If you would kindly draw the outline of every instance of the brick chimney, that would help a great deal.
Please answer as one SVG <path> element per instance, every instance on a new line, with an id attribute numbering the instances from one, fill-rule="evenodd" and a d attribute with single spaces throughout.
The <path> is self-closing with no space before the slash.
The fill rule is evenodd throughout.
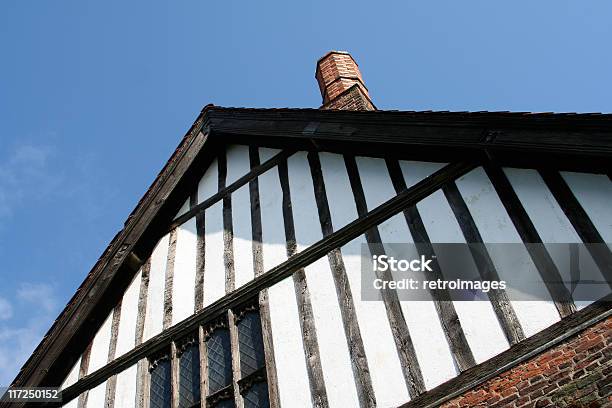
<path id="1" fill-rule="evenodd" d="M 318 60 L 315 76 L 318 82 L 323 99 L 323 103 L 320 109 L 353 110 L 376 110 L 376 108 L 370 99 L 368 91 L 365 85 L 357 64 L 350 54 L 344 51 L 331 51 Z"/>

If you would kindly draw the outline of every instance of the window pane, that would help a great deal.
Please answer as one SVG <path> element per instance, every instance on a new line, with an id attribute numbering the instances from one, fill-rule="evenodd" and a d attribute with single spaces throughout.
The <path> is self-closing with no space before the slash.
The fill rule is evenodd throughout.
<path id="1" fill-rule="evenodd" d="M 244 408 L 265 408 L 269 407 L 268 387 L 266 382 L 258 382 L 253 385 L 243 394 L 244 404 Z"/>
<path id="2" fill-rule="evenodd" d="M 215 408 L 235 408 L 235 405 L 233 399 L 223 399 L 225 400 L 221 400 L 212 406 Z"/>
<path id="3" fill-rule="evenodd" d="M 231 347 L 229 331 L 226 329 L 216 329 L 206 341 L 208 366 L 208 381 L 209 395 L 231 384 L 232 380 Z"/>
<path id="4" fill-rule="evenodd" d="M 151 371 L 150 400 L 150 408 L 171 408 L 171 369 L 169 360 L 165 359 L 166 360 L 159 361 L 156 367 Z"/>
<path id="5" fill-rule="evenodd" d="M 258 311 L 249 311 L 244 314 L 237 323 L 238 331 L 238 338 L 240 354 L 240 365 L 242 379 L 265 365 L 260 316 Z"/>
<path id="6" fill-rule="evenodd" d="M 199 365 L 200 355 L 197 344 L 192 344 L 186 348 L 180 357 L 179 372 L 179 408 L 185 408 L 190 407 L 200 400 L 200 369 Z"/>

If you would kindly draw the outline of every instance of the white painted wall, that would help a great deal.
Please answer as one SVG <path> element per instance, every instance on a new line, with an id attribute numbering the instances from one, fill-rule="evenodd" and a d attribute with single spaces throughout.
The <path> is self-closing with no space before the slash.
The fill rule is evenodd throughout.
<path id="1" fill-rule="evenodd" d="M 196 257 L 197 235 L 196 222 L 194 217 L 177 228 L 177 237 L 175 259 L 174 264 L 172 306 L 172 325 L 180 322 L 194 313 L 195 295 Z"/>
<path id="2" fill-rule="evenodd" d="M 146 309 L 143 342 L 158 334 L 162 331 L 163 325 L 164 292 L 165 284 L 165 273 L 166 269 L 169 244 L 169 236 L 167 233 L 158 243 L 151 256 L 151 262 L 149 283 Z"/>
<path id="3" fill-rule="evenodd" d="M 290 277 L 269 288 L 268 292 L 273 343 L 278 382 L 279 397 L 282 407 L 311 407 L 312 404 L 305 359 L 305 354 L 302 341 L 302 336 L 293 281 Z"/>
<path id="4" fill-rule="evenodd" d="M 234 235 L 233 244 L 235 279 L 235 287 L 238 288 L 254 278 L 253 254 L 253 248 L 251 218 L 250 199 L 249 185 L 247 184 L 237 190 L 232 195 L 232 208 L 233 230 Z"/>
<path id="5" fill-rule="evenodd" d="M 471 350 L 477 363 L 484 361 L 506 350 L 509 346 L 490 301 L 454 301 L 454 305 L 462 327 Z M 438 243 L 466 243 L 464 236 L 448 202 L 442 191 L 438 191 L 420 202 L 417 206 L 431 242 Z M 443 259 L 439 259 L 443 272 L 445 268 Z M 473 263 L 473 270 L 477 271 L 476 265 Z"/>
<path id="6" fill-rule="evenodd" d="M 504 170 L 512 186 L 522 203 L 529 217 L 532 221 L 543 242 L 548 243 L 581 243 L 582 241 L 542 178 L 536 170 L 511 168 L 505 168 Z M 605 297 L 609 292 L 609 288 L 604 285 L 581 285 L 575 288 L 574 293 L 579 300 L 581 291 L 585 294 L 596 294 L 596 298 Z M 558 257 L 552 257 L 562 277 L 569 281 L 571 277 L 568 270 Z M 575 302 L 577 309 L 583 308 L 594 301 L 577 300 Z M 586 259 L 580 260 L 591 264 L 590 270 L 598 270 L 593 259 L 588 254 Z M 598 273 L 595 279 L 605 280 L 602 274 Z"/>
<path id="7" fill-rule="evenodd" d="M 612 183 L 608 175 L 570 172 L 561 172 L 562 176 L 585 211 L 606 243 L 612 247 Z"/>
<path id="8" fill-rule="evenodd" d="M 360 245 L 366 241 L 363 235 L 344 246 L 342 252 L 378 406 L 395 406 L 409 399 L 383 302 L 361 302 Z M 332 407 L 354 406 L 359 404 L 334 283 L 326 256 L 305 268 L 310 293 L 329 402 Z M 293 281 L 289 278 L 269 289 L 270 309 L 281 402 L 285 406 L 311 406 L 311 399 Z M 458 374 L 432 302 L 402 302 L 402 306 L 428 390 Z M 550 193 L 533 170 L 504 169 L 543 240 L 550 242 L 578 242 L 577 235 Z M 483 169 L 476 169 L 456 182 L 485 242 L 522 242 Z M 288 160 L 290 184 L 298 252 L 322 238 L 310 171 L 305 153 L 298 153 Z M 280 183 L 277 167 L 258 176 L 262 217 L 264 272 L 287 260 Z M 193 314 L 197 238 L 194 218 L 178 228 L 173 290 L 173 325 Z M 477 362 L 490 358 L 508 347 L 489 302 L 455 302 L 456 309 Z M 612 198 L 612 185 L 607 176 L 566 172 L 562 175 L 605 240 L 612 241 L 612 210 L 607 204 Z M 223 257 L 223 226 L 222 201 L 205 211 L 206 246 L 205 259 L 204 305 L 208 305 L 225 295 L 225 269 Z M 332 153 L 319 153 L 334 230 L 339 229 L 358 217 L 343 157 Z M 249 188 L 246 184 L 232 194 L 235 276 L 237 289 L 254 278 Z M 144 336 L 145 341 L 162 331 L 164 290 L 169 236 L 165 235 L 152 253 Z M 436 191 L 417 205 L 432 242 L 464 242 L 460 229 L 443 194 Z M 369 210 L 373 209 L 395 195 L 384 160 L 358 156 L 357 162 Z M 117 357 L 133 348 L 141 275 L 140 271 L 124 294 L 117 343 Z M 513 306 L 528 337 L 557 321 L 559 316 L 552 302 L 514 302 Z M 248 146 L 232 146 L 227 151 L 227 186 L 250 171 Z M 94 338 L 89 374 L 107 363 L 112 312 Z M 402 214 L 398 214 L 379 226 L 383 242 L 413 242 Z M 441 168 L 444 164 L 409 161 L 399 161 L 407 186 L 411 186 Z M 135 366 L 118 375 L 116 406 L 133 406 L 135 399 Z M 215 159 L 198 184 L 198 203 L 218 192 L 218 165 Z M 517 264 L 532 265 L 526 251 L 522 260 L 506 259 L 503 254 L 491 254 L 502 279 L 511 280 Z M 104 383 L 90 392 L 89 407 L 103 406 L 105 387 Z M 259 148 L 261 163 L 280 153 L 277 149 Z M 78 361 L 64 382 L 64 388 L 77 381 L 79 365 Z M 189 209 L 186 201 L 178 215 Z"/>
<path id="9" fill-rule="evenodd" d="M 249 147 L 246 145 L 231 145 L 226 149 L 227 165 L 227 169 L 226 186 L 228 186 L 236 181 L 241 177 L 248 173 L 250 170 Z"/>
<path id="10" fill-rule="evenodd" d="M 482 168 L 477 168 L 457 180 L 456 184 L 475 222 L 484 242 L 489 243 L 521 243 L 522 241 L 490 181 Z M 522 326 L 526 336 L 530 336 L 554 323 L 560 319 L 559 315 L 552 301 L 512 301 L 512 305 Z M 521 259 L 509 258 L 503 253 L 490 253 L 491 257 L 501 278 L 508 282 L 509 287 L 517 287 L 516 276 L 517 269 L 521 269 L 521 264 L 533 268 L 533 264 L 526 249 Z"/>
<path id="11" fill-rule="evenodd" d="M 89 374 L 99 369 L 108 363 L 108 357 L 111 334 L 111 329 L 113 312 L 111 312 L 106 319 L 96 334 L 93 341 L 87 373 Z"/>
<path id="12" fill-rule="evenodd" d="M 120 318 L 118 330 L 116 349 L 115 356 L 118 357 L 133 349 L 135 345 L 136 322 L 138 317 L 138 305 L 141 282 L 142 269 L 136 275 L 124 294 L 122 301 Z"/>
<path id="13" fill-rule="evenodd" d="M 200 180 L 198 186 L 197 197 L 197 202 L 200 203 L 209 198 L 218 192 L 218 162 L 215 158 L 211 163 L 206 171 Z"/>
<path id="14" fill-rule="evenodd" d="M 223 233 L 223 222 L 222 201 L 221 201 L 208 208 L 205 212 L 205 256 L 204 279 L 204 306 L 208 306 L 225 295 L 225 267 L 223 253 L 224 246 Z"/>
<path id="15" fill-rule="evenodd" d="M 277 168 L 273 168 L 258 177 L 259 183 L 260 209 L 261 207 L 263 267 L 264 271 L 267 271 L 281 263 L 287 259 L 286 250 L 286 244 L 282 206 L 282 192 Z M 260 149 L 260 151 L 267 151 L 267 149 Z"/>
<path id="16" fill-rule="evenodd" d="M 190 203 L 188 198 L 183 204 L 179 210 L 174 218 L 175 219 L 184 214 L 188 212 L 190 208 Z"/>
<path id="17" fill-rule="evenodd" d="M 447 340 L 442 329 L 438 314 L 433 303 L 429 301 L 421 302 L 401 302 L 401 306 L 415 349 L 425 384 L 428 389 L 454 377 L 457 373 Z M 379 176 L 375 177 L 368 172 L 359 167 L 362 183 L 367 204 L 369 210 L 381 204 L 379 197 L 388 197 L 394 195 L 394 189 L 385 165 L 383 169 L 384 162 L 379 161 L 379 167 L 378 172 L 382 172 L 386 177 Z M 380 224 L 378 228 L 383 243 L 412 243 L 413 240 L 403 214 L 399 214 Z M 414 178 L 426 175 L 426 170 L 420 168 L 417 163 L 410 163 L 410 173 Z"/>
<path id="18" fill-rule="evenodd" d="M 267 161 L 281 152 L 281 150 L 272 148 L 261 147 L 257 150 L 259 150 L 260 162 L 262 164 Z"/>
<path id="19" fill-rule="evenodd" d="M 136 395 L 137 373 L 137 365 L 133 365 L 117 375 L 114 406 L 118 408 L 132 408 L 136 406 Z"/>
<path id="20" fill-rule="evenodd" d="M 268 289 L 272 335 L 278 379 L 279 397 L 282 405 L 289 407 L 312 407 L 310 390 L 307 372 L 296 298 L 293 281 L 290 277 Z M 282 191 L 277 169 L 275 168 L 259 176 L 260 201 L 262 222 L 262 246 L 264 270 L 268 270 L 286 260 L 286 245 L 282 207 Z M 260 149 L 267 153 L 268 149 Z M 266 159 L 261 157 L 262 162 Z"/>
<path id="21" fill-rule="evenodd" d="M 366 239 L 362 236 L 348 243 L 341 250 L 350 286 L 355 302 L 355 310 L 363 341 L 377 404 L 382 407 L 398 405 L 410 399 L 403 376 L 385 307 L 383 302 L 369 302 L 361 301 L 361 267 L 360 246 Z M 323 176 L 326 186 L 328 199 L 333 226 L 336 230 L 357 218 L 357 213 L 348 177 L 342 156 L 323 152 L 320 156 Z"/>
<path id="22" fill-rule="evenodd" d="M 309 290 L 318 342 L 321 362 L 328 400 L 330 407 L 346 407 L 359 405 L 352 367 L 334 282 L 328 259 L 325 257 L 305 268 L 306 280 Z M 288 168 L 290 188 L 294 218 L 296 239 L 299 252 L 323 238 L 315 198 L 312 178 L 309 169 L 306 153 L 300 152 L 288 159 Z"/>
<path id="23" fill-rule="evenodd" d="M 79 357 L 75 364 L 62 384 L 61 383 L 60 389 L 65 389 L 70 386 L 74 384 L 78 379 L 80 368 L 81 361 L 81 357 Z"/>
<path id="24" fill-rule="evenodd" d="M 87 401 L 87 408 L 104 408 L 105 404 L 105 400 L 106 388 L 107 381 L 105 381 L 89 391 Z"/>

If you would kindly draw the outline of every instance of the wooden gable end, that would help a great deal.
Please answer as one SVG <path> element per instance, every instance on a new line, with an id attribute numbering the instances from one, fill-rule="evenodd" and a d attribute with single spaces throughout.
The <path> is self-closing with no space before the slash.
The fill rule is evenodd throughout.
<path id="1" fill-rule="evenodd" d="M 427 302 L 415 306 L 391 297 L 377 303 L 360 300 L 358 247 L 362 243 L 399 242 L 469 242 L 478 238 L 486 242 L 550 242 L 550 236 L 565 242 L 610 242 L 609 210 L 597 203 L 612 198 L 612 184 L 596 162 L 608 156 L 606 145 L 590 155 L 597 158 L 577 172 L 575 162 L 562 163 L 559 170 L 549 160 L 544 168 L 509 168 L 509 150 L 498 160 L 480 149 L 450 161 L 453 145 L 437 157 L 432 150 L 425 160 L 406 146 L 387 155 L 373 139 L 371 154 L 330 133 L 315 135 L 321 125 L 308 124 L 288 142 L 272 128 L 287 126 L 284 122 L 266 122 L 262 129 L 247 123 L 263 135 L 261 139 L 245 131 L 229 130 L 233 122 L 212 115 L 182 142 L 192 144 L 175 163 L 177 174 L 162 174 L 169 185 L 157 192 L 158 211 L 145 226 L 146 207 L 133 213 L 125 229 L 140 228 L 141 238 L 121 244 L 122 255 L 132 261 L 109 263 L 106 292 L 89 310 L 77 310 L 89 319 L 78 328 L 64 333 L 68 347 L 53 352 L 64 360 L 53 362 L 38 384 L 61 385 L 70 404 L 87 399 L 90 407 L 117 399 L 131 404 L 143 396 L 142 373 L 148 357 L 225 313 L 227 309 L 259 298 L 268 357 L 275 371 L 270 393 L 278 405 L 293 406 L 297 400 L 335 406 L 402 404 L 488 360 L 504 354 L 512 346 L 575 313 L 576 306 L 542 302 L 532 308 L 498 299 L 470 304 Z M 577 160 L 583 153 L 569 148 L 561 153 Z M 40 351 L 40 361 L 53 358 Z M 592 317 L 594 306 L 582 314 Z M 504 265 L 495 265 L 501 275 Z M 92 288 L 102 291 L 100 282 Z"/>

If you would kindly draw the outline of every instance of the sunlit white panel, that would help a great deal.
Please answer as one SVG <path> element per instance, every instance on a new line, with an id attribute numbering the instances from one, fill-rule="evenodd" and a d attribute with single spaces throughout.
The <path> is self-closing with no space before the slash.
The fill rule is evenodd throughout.
<path id="1" fill-rule="evenodd" d="M 205 214 L 205 249 L 204 289 L 203 304 L 207 306 L 225 295 L 225 279 L 226 273 L 224 259 L 224 239 L 223 216 L 222 209 L 223 203 L 221 201 L 206 209 Z"/>
<path id="2" fill-rule="evenodd" d="M 151 256 L 151 261 L 148 291 L 144 329 L 143 341 L 145 341 L 161 332 L 163 327 L 165 276 L 169 243 L 169 236 L 167 233 L 158 243 Z"/>
<path id="3" fill-rule="evenodd" d="M 177 228 L 177 233 L 176 250 L 174 264 L 172 306 L 172 325 L 180 322 L 194 313 L 195 293 L 196 259 L 197 233 L 196 226 L 196 219 L 192 218 Z"/>
<path id="4" fill-rule="evenodd" d="M 136 323 L 138 316 L 138 306 L 141 282 L 141 275 L 142 271 L 139 271 L 130 284 L 123 296 L 121 307 L 121 312 L 118 330 L 115 356 L 118 357 L 134 348 L 135 342 Z"/>
<path id="5" fill-rule="evenodd" d="M 457 179 L 456 184 L 472 216 L 484 243 L 521 243 L 522 241 L 493 186 L 482 168 L 478 168 Z M 539 301 L 512 301 L 512 305 L 522 326 L 526 336 L 530 336 L 561 319 L 551 299 Z M 522 283 L 514 281 L 517 267 L 528 268 L 535 268 L 526 249 L 520 259 L 509 257 L 501 251 L 491 251 L 491 257 L 501 279 L 507 281 L 509 287 L 520 287 Z"/>

